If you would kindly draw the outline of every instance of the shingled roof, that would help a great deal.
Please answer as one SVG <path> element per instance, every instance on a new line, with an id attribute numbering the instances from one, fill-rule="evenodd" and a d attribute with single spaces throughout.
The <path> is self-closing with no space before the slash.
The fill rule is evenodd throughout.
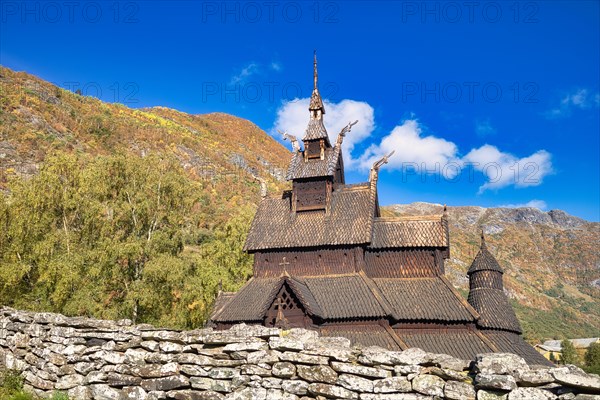
<path id="1" fill-rule="evenodd" d="M 370 279 L 363 273 L 315 276 L 305 277 L 253 278 L 230 300 L 219 308 L 211 318 L 215 321 L 258 321 L 264 318 L 269 307 L 273 302 L 278 291 L 283 283 L 287 282 L 309 314 L 325 320 L 345 320 L 390 318 L 397 321 L 440 321 L 454 323 L 473 322 L 478 316 L 477 312 L 453 290 L 444 277 L 396 279 Z"/>
<path id="2" fill-rule="evenodd" d="M 381 278 L 372 279 L 391 306 L 391 316 L 398 321 L 416 321 L 473 322 L 478 316 L 477 312 L 459 296 L 442 277 L 434 277 L 430 278 L 403 278 L 399 279 Z"/>
<path id="3" fill-rule="evenodd" d="M 365 244 L 370 242 L 376 199 L 372 192 L 369 183 L 350 187 L 340 187 L 331 193 L 330 211 L 326 213 L 321 211 L 296 213 L 291 213 L 291 198 L 284 196 L 280 198 L 266 198 L 261 201 L 248 234 L 244 250 L 249 251 L 284 248 Z"/>
<path id="4" fill-rule="evenodd" d="M 479 312 L 480 316 L 477 322 L 478 326 L 485 328 L 499 329 L 503 329 L 515 332 L 521 333 L 522 331 L 520 324 L 510 304 L 506 295 L 500 290 L 492 288 L 476 288 L 469 291 L 468 302 Z"/>
<path id="5" fill-rule="evenodd" d="M 374 221 L 370 248 L 423 247 L 446 247 L 449 245 L 447 239 L 447 227 L 444 223 L 442 216 L 416 216 L 418 217 L 390 218 L 376 218 Z"/>
<path id="6" fill-rule="evenodd" d="M 306 130 L 303 139 L 305 141 L 311 140 L 326 139 L 329 141 L 328 133 L 321 118 L 317 118 L 313 119 L 310 119 Z"/>
<path id="7" fill-rule="evenodd" d="M 481 239 L 481 244 L 480 249 L 466 274 L 470 275 L 477 271 L 481 271 L 486 270 L 495 271 L 503 273 L 503 270 L 493 255 L 489 251 L 487 248 L 484 236 L 482 232 Z"/>
<path id="8" fill-rule="evenodd" d="M 302 152 L 296 152 L 292 155 L 292 159 L 289 165 L 286 177 L 287 180 L 311 178 L 316 177 L 332 176 L 334 175 L 340 154 L 339 148 L 325 148 L 324 160 L 318 159 L 313 159 L 305 160 Z"/>
<path id="9" fill-rule="evenodd" d="M 408 346 L 426 349 L 430 352 L 450 355 L 462 359 L 474 359 L 477 354 L 493 352 L 494 351 L 490 346 L 488 341 L 477 331 L 465 329 L 450 329 L 446 330 L 418 329 L 407 330 L 401 329 L 395 329 L 394 331 Z"/>

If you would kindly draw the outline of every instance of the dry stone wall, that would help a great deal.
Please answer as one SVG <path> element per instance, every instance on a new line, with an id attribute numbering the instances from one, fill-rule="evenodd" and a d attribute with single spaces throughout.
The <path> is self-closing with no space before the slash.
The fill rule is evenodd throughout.
<path id="1" fill-rule="evenodd" d="M 201 330 L 181 331 L 158 329 L 148 325 L 134 325 L 129 321 L 107 321 L 82 318 L 70 318 L 57 314 L 24 312 L 2 307 L 0 311 L 0 368 L 22 370 L 27 389 L 45 397 L 57 390 L 65 392 L 73 399 L 115 400 L 134 399 L 220 400 L 337 399 L 371 400 L 468 399 L 490 400 L 495 399 L 519 400 L 534 399 L 600 399 L 600 376 L 587 374 L 573 366 L 557 368 L 532 369 L 520 358 L 511 354 L 486 354 L 478 356 L 474 362 L 461 360 L 445 355 L 431 354 L 418 349 L 394 352 L 372 347 L 351 347 L 348 339 L 320 337 L 313 331 L 294 329 L 287 331 L 256 326 L 237 325 L 226 331 Z"/>

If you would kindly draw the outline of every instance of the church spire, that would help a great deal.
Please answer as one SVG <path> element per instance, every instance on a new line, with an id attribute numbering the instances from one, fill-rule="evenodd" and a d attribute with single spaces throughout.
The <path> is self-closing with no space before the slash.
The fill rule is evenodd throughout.
<path id="1" fill-rule="evenodd" d="M 323 104 L 318 88 L 318 77 L 317 62 L 316 49 L 314 53 L 313 70 L 313 89 L 310 102 L 309 109 L 311 115 L 311 119 L 322 119 L 322 115 L 325 114 L 325 110 Z"/>

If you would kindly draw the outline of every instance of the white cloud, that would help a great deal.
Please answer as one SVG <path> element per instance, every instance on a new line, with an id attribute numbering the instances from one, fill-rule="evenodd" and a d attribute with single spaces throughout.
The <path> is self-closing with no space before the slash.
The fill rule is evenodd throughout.
<path id="1" fill-rule="evenodd" d="M 274 61 L 270 64 L 270 68 L 273 70 L 278 72 L 282 70 L 282 64 L 279 62 Z"/>
<path id="2" fill-rule="evenodd" d="M 569 93 L 564 96 L 558 106 L 546 112 L 545 115 L 548 119 L 553 119 L 570 116 L 572 113 L 573 109 L 578 109 L 585 110 L 593 107 L 598 108 L 600 105 L 600 93 L 591 94 L 588 89 L 582 88 L 584 89 L 578 89 L 572 93 Z"/>
<path id="3" fill-rule="evenodd" d="M 402 124 L 395 127 L 390 134 L 384 137 L 378 145 L 371 145 L 360 158 L 360 166 L 365 169 L 370 168 L 374 162 L 394 150 L 395 152 L 394 156 L 390 158 L 388 168 L 395 169 L 402 169 L 408 167 L 411 163 L 414 168 L 419 169 L 423 172 L 432 171 L 440 171 L 448 163 L 457 161 L 457 146 L 453 143 L 444 139 L 436 137 L 432 135 L 426 136 L 422 135 L 422 129 L 417 120 L 406 120 Z"/>
<path id="4" fill-rule="evenodd" d="M 479 188 L 479 194 L 489 189 L 495 190 L 512 185 L 518 187 L 538 186 L 543 182 L 543 178 L 552 173 L 551 154 L 544 150 L 540 150 L 527 157 L 519 158 L 509 153 L 501 152 L 497 147 L 487 144 L 476 149 L 472 149 L 462 160 L 476 170 L 481 172 L 487 177 L 487 182 Z"/>
<path id="5" fill-rule="evenodd" d="M 346 168 L 368 170 L 374 162 L 393 151 L 394 155 L 389 161 L 387 168 L 401 170 L 406 173 L 410 168 L 424 174 L 441 174 L 449 180 L 470 167 L 486 176 L 486 181 L 479 189 L 480 193 L 489 190 L 495 190 L 509 186 L 524 187 L 541 185 L 544 177 L 552 173 L 551 154 L 544 150 L 540 150 L 526 157 L 520 158 L 512 154 L 500 151 L 497 147 L 487 144 L 472 150 L 465 156 L 461 158 L 457 144 L 432 134 L 426 134 L 426 130 L 417 119 L 406 119 L 378 142 L 371 145 L 360 155 L 352 154 L 357 144 L 371 136 L 375 128 L 374 110 L 368 103 L 351 100 L 343 100 L 337 104 L 324 100 L 326 114 L 324 120 L 332 143 L 336 140 L 337 134 L 349 121 L 360 120 L 344 140 L 344 159 Z M 286 131 L 302 140 L 309 118 L 309 98 L 284 102 L 277 112 L 277 117 L 271 133 L 278 137 L 277 130 Z"/>
<path id="6" fill-rule="evenodd" d="M 515 204 L 511 204 L 501 205 L 497 207 L 512 208 L 527 208 L 525 207 L 533 208 L 537 208 L 541 210 L 546 210 L 548 207 L 546 202 L 542 200 L 539 200 L 535 199 L 525 203 Z"/>
<path id="7" fill-rule="evenodd" d="M 350 122 L 358 120 L 357 124 L 353 126 L 351 132 L 347 134 L 343 142 L 344 160 L 346 166 L 351 167 L 355 160 L 352 157 L 352 151 L 355 145 L 371 135 L 375 127 L 374 122 L 374 110 L 368 103 L 345 99 L 338 103 L 334 103 L 324 100 L 325 113 L 324 122 L 332 144 L 337 138 L 337 134 Z M 286 131 L 302 140 L 309 120 L 309 113 L 308 109 L 310 99 L 306 98 L 304 99 L 297 99 L 284 103 L 278 111 L 272 134 L 278 136 L 277 130 Z"/>
<path id="8" fill-rule="evenodd" d="M 257 74 L 259 71 L 259 66 L 257 63 L 251 62 L 246 66 L 237 74 L 233 75 L 230 81 L 230 84 L 235 85 L 235 84 L 244 82 L 246 79 L 253 75 Z"/>
<path id="9" fill-rule="evenodd" d="M 476 120 L 475 123 L 475 130 L 478 136 L 485 136 L 492 135 L 496 133 L 496 130 L 492 125 L 489 119 L 484 119 L 486 120 Z"/>

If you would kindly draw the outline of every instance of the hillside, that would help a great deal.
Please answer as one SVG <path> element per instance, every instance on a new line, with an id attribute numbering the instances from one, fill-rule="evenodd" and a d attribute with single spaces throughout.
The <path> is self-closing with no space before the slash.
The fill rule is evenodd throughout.
<path id="1" fill-rule="evenodd" d="M 225 290 L 236 290 L 250 275 L 251 258 L 240 254 L 246 230 L 260 197 L 255 175 L 266 179 L 270 191 L 277 193 L 288 186 L 283 177 L 291 153 L 251 122 L 225 114 L 192 115 L 161 107 L 134 109 L 66 91 L 28 74 L 0 67 L 0 190 L 6 194 L 0 200 L 0 303 L 18 307 L 108 318 L 138 317 L 138 308 L 147 303 L 147 314 L 140 312 L 139 320 L 179 327 L 196 327 L 206 316 L 220 281 Z M 533 209 L 450 207 L 451 259 L 447 262 L 447 275 L 464 294 L 467 288 L 465 273 L 479 245 L 479 229 L 483 226 L 490 248 L 505 269 L 505 285 L 530 340 L 566 336 L 600 336 L 600 227 L 556 210 L 546 213 Z M 145 229 L 138 227 L 139 216 L 132 211 L 155 208 L 147 199 L 170 195 L 171 206 L 162 205 L 160 224 L 150 212 Z M 416 203 L 385 207 L 384 214 L 441 213 L 441 205 Z M 163 177 L 172 185 L 170 193 L 152 184 Z M 114 225 L 118 212 L 121 223 L 132 227 L 124 233 Z M 140 181 L 132 207 L 130 185 Z M 107 179 L 89 181 L 88 176 L 102 176 Z M 146 234 L 156 228 L 163 236 Z M 143 297 L 145 290 L 154 293 L 152 298 Z M 183 272 L 172 269 L 178 264 Z M 91 262 L 97 270 L 90 272 Z"/>
<path id="2" fill-rule="evenodd" d="M 105 103 L 93 97 L 82 96 L 55 86 L 28 74 L 0 67 L 0 155 L 2 162 L 0 182 L 5 182 L 12 173 L 27 176 L 35 174 L 46 155 L 55 151 L 103 155 L 119 152 L 139 156 L 154 152 L 174 155 L 193 178 L 203 180 L 237 174 L 249 182 L 253 181 L 251 174 L 265 177 L 274 191 L 281 189 L 285 169 L 289 160 L 289 152 L 275 140 L 249 121 L 219 113 L 203 115 L 192 115 L 161 107 L 146 109 L 132 109 L 119 104 Z M 258 200 L 258 190 L 253 190 L 254 201 Z"/>
<path id="3" fill-rule="evenodd" d="M 465 295 L 468 291 L 466 272 L 478 250 L 481 228 L 485 234 L 488 247 L 505 270 L 504 279 L 506 292 L 511 299 L 528 339 L 532 340 L 555 336 L 578 337 L 595 337 L 600 333 L 600 253 L 598 249 L 600 242 L 600 224 L 588 222 L 559 210 L 544 212 L 535 208 L 487 208 L 467 206 L 463 207 L 448 207 L 450 230 L 451 254 L 446 266 L 446 275 Z M 385 212 L 394 215 L 416 215 L 442 212 L 443 205 L 424 203 L 413 203 L 406 205 L 394 205 L 385 208 Z"/>

